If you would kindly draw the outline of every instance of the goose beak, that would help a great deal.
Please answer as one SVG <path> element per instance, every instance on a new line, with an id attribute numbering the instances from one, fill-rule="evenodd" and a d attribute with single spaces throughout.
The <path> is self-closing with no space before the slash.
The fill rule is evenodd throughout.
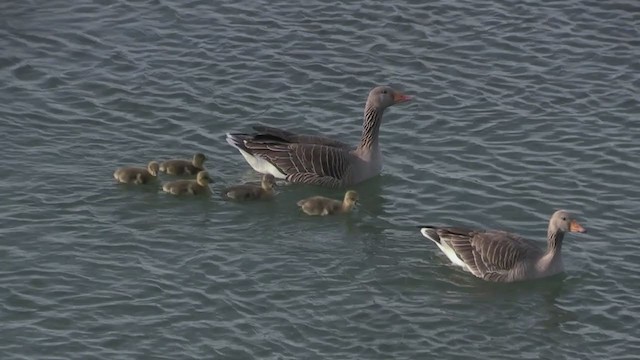
<path id="1" fill-rule="evenodd" d="M 393 96 L 394 104 L 395 104 L 401 103 L 409 101 L 412 99 L 411 97 L 400 92 L 395 92 Z"/>
<path id="2" fill-rule="evenodd" d="M 573 220 L 572 220 L 570 224 L 570 232 L 585 233 L 586 233 L 586 229 L 583 228 L 577 221 Z"/>

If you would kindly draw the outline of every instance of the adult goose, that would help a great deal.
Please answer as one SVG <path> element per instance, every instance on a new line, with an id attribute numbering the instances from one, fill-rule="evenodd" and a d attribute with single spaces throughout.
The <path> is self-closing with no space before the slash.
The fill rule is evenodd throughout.
<path id="1" fill-rule="evenodd" d="M 365 105 L 363 129 L 360 144 L 355 148 L 332 138 L 313 135 L 302 135 L 279 129 L 265 126 L 254 126 L 254 134 L 227 134 L 227 142 L 237 148 L 253 169 L 261 173 L 268 173 L 293 183 L 300 183 L 335 188 L 339 188 L 353 185 L 378 175 L 382 168 L 382 156 L 379 144 L 379 131 L 384 110 L 388 107 L 398 103 L 409 101 L 410 97 L 388 86 L 377 86 L 370 91 Z"/>
<path id="2" fill-rule="evenodd" d="M 547 277 L 564 271 L 561 253 L 562 242 L 566 232 L 574 232 L 583 233 L 587 231 L 566 211 L 558 210 L 550 218 L 547 235 L 547 249 L 543 250 L 533 242 L 508 232 L 492 230 L 476 230 L 459 228 L 443 227 L 420 226 L 422 235 L 435 243 L 455 265 L 460 266 L 474 275 L 484 280 L 496 282 L 510 282 Z"/>

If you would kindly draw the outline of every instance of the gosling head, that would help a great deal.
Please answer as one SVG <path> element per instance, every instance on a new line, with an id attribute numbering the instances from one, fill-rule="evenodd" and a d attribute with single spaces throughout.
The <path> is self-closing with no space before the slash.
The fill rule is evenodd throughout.
<path id="1" fill-rule="evenodd" d="M 193 158 L 192 162 L 194 166 L 202 168 L 204 163 L 206 159 L 205 155 L 201 153 L 196 153 Z"/>
<path id="2" fill-rule="evenodd" d="M 273 175 L 269 174 L 264 174 L 266 175 L 263 175 L 261 183 L 262 188 L 267 189 L 267 190 L 272 189 L 275 185 L 275 178 Z"/>
<path id="3" fill-rule="evenodd" d="M 343 203 L 346 208 L 350 209 L 352 208 L 358 203 L 359 197 L 357 192 L 352 190 L 348 190 L 345 194 Z"/>
<path id="4" fill-rule="evenodd" d="M 152 176 L 157 176 L 159 171 L 159 163 L 155 161 L 152 161 L 148 163 L 147 170 Z"/>
<path id="5" fill-rule="evenodd" d="M 197 173 L 196 181 L 197 183 L 202 186 L 207 186 L 211 181 L 211 179 L 207 171 L 201 171 Z"/>

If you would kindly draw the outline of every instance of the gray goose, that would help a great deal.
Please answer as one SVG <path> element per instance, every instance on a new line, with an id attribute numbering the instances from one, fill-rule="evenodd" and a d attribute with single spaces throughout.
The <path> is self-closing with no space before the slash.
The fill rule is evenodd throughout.
<path id="1" fill-rule="evenodd" d="M 146 184 L 152 181 L 158 175 L 159 165 L 156 161 L 152 161 L 148 163 L 147 168 L 131 167 L 121 167 L 115 170 L 113 174 L 114 179 L 118 182 L 122 183 L 141 184 Z"/>
<path id="2" fill-rule="evenodd" d="M 317 216 L 322 216 L 346 213 L 350 212 L 358 201 L 358 195 L 356 191 L 351 190 L 346 192 L 343 201 L 341 201 L 321 196 L 316 196 L 301 200 L 296 203 L 300 206 L 302 211 L 308 215 Z"/>
<path id="3" fill-rule="evenodd" d="M 197 175 L 195 180 L 179 180 L 168 182 L 163 185 L 163 191 L 175 195 L 193 195 L 210 194 L 209 184 L 211 181 L 209 174 L 205 171 L 200 171 Z"/>
<path id="4" fill-rule="evenodd" d="M 452 262 L 484 280 L 496 282 L 510 282 L 547 277 L 564 271 L 561 253 L 562 241 L 566 232 L 574 232 L 583 233 L 587 231 L 567 211 L 559 210 L 550 217 L 547 235 L 547 249 L 543 250 L 533 242 L 508 232 L 492 230 L 477 230 L 458 228 L 424 226 L 420 227 L 422 235 L 435 243 Z"/>
<path id="5" fill-rule="evenodd" d="M 378 175 L 382 168 L 382 156 L 379 144 L 379 131 L 384 110 L 388 107 L 398 103 L 409 101 L 410 97 L 388 86 L 377 86 L 370 91 L 365 105 L 363 129 L 360 143 L 356 148 L 328 137 L 296 134 L 285 130 L 264 126 L 254 126 L 255 134 L 227 134 L 227 142 L 238 149 L 250 166 L 258 172 L 271 174 L 278 178 L 291 182 L 335 188 L 339 188 L 353 185 Z"/>
<path id="6" fill-rule="evenodd" d="M 247 200 L 255 200 L 272 198 L 274 194 L 275 177 L 270 174 L 265 174 L 262 178 L 261 184 L 260 186 L 249 184 L 236 185 L 227 188 L 222 192 L 227 198 L 240 201 Z"/>
<path id="7" fill-rule="evenodd" d="M 187 160 L 169 160 L 165 161 L 160 164 L 159 171 L 171 175 L 195 175 L 199 172 L 204 170 L 203 164 L 206 159 L 205 155 L 201 153 L 196 153 L 191 161 Z"/>

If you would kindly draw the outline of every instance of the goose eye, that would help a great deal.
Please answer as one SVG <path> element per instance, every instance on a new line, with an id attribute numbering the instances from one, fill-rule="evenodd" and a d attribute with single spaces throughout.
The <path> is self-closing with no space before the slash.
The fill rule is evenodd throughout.
<path id="1" fill-rule="evenodd" d="M 566 217 L 562 217 L 562 220 L 565 221 L 567 220 Z"/>
<path id="2" fill-rule="evenodd" d="M 382 90 L 383 95 L 384 94 L 387 94 L 388 92 L 388 90 L 384 89 L 386 90 Z"/>

